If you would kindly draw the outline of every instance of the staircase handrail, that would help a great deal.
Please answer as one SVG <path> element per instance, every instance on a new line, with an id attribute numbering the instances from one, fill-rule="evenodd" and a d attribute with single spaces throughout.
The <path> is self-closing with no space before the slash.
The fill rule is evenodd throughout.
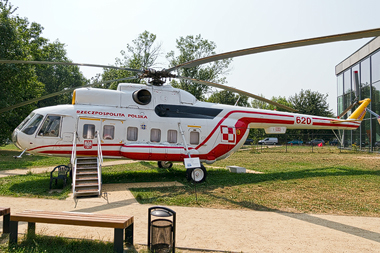
<path id="1" fill-rule="evenodd" d="M 97 158 L 98 160 L 98 166 L 97 170 L 98 176 L 98 189 L 100 195 L 101 189 L 101 181 L 102 183 L 101 176 L 101 167 L 103 163 L 103 157 L 101 145 L 101 140 L 99 131 L 96 131 L 97 137 L 98 156 Z"/>
<path id="2" fill-rule="evenodd" d="M 72 172 L 72 187 L 73 195 L 75 198 L 75 194 L 76 178 L 76 168 L 77 166 L 76 161 L 76 156 L 77 138 L 77 134 L 75 131 L 73 134 L 73 139 L 72 152 L 71 156 Z"/>
<path id="3" fill-rule="evenodd" d="M 103 162 L 103 156 L 102 152 L 101 143 L 100 135 L 99 131 L 96 131 L 97 135 L 97 140 L 98 146 L 97 144 L 98 150 L 98 156 L 100 163 L 101 166 Z"/>

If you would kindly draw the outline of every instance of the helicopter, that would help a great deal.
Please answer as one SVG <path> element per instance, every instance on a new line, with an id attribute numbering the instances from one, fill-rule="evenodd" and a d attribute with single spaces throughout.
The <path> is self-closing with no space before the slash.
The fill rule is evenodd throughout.
<path id="1" fill-rule="evenodd" d="M 24 152 L 35 154 L 71 157 L 73 176 L 73 190 L 74 196 L 101 194 L 101 164 L 104 158 L 119 158 L 135 160 L 157 161 L 160 168 L 170 168 L 174 162 L 184 162 L 186 169 L 186 177 L 197 184 L 206 181 L 207 172 L 202 163 L 211 164 L 218 160 L 226 158 L 238 150 L 243 144 L 249 133 L 249 128 L 263 128 L 267 134 L 284 134 L 287 129 L 324 129 L 353 130 L 359 127 L 371 100 L 367 98 L 360 101 L 356 100 L 339 118 L 332 118 L 300 114 L 294 109 L 248 92 L 224 85 L 177 75 L 171 73 L 180 68 L 188 68 L 215 61 L 234 57 L 290 48 L 340 41 L 379 36 L 380 29 L 373 29 L 261 46 L 214 55 L 188 62 L 163 70 L 146 69 L 142 70 L 103 65 L 64 62 L 26 61 L 0 59 L 0 64 L 31 64 L 70 65 L 121 69 L 134 72 L 137 76 L 103 82 L 126 81 L 134 79 L 149 79 L 148 85 L 131 83 L 119 83 L 117 90 L 91 88 L 94 84 L 68 89 L 5 108 L 0 108 L 0 113 L 53 96 L 68 92 L 73 92 L 71 105 L 58 105 L 36 109 L 28 115 L 12 134 L 12 142 Z M 202 102 L 186 91 L 165 84 L 166 78 L 178 78 L 223 89 L 263 101 L 291 112 L 275 111 Z M 357 109 L 346 119 L 340 118 L 357 104 Z"/>

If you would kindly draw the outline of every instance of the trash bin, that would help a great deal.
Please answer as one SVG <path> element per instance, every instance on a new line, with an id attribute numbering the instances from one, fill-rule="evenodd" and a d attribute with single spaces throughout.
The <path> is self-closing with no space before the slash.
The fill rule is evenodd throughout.
<path id="1" fill-rule="evenodd" d="M 155 206 L 148 209 L 148 247 L 151 252 L 160 253 L 164 253 L 175 252 L 175 239 L 176 213 L 172 210 L 168 208 L 160 206 Z"/>

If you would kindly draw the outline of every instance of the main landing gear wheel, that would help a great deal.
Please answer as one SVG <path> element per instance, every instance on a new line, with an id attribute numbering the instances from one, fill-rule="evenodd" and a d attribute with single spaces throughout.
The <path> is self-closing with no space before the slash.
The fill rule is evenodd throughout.
<path id="1" fill-rule="evenodd" d="M 158 167 L 161 168 L 170 169 L 173 165 L 173 163 L 168 161 L 158 161 Z"/>
<path id="2" fill-rule="evenodd" d="M 207 176 L 207 172 L 205 167 L 202 164 L 200 168 L 187 169 L 186 176 L 187 180 L 196 183 L 203 183 L 205 180 Z"/>

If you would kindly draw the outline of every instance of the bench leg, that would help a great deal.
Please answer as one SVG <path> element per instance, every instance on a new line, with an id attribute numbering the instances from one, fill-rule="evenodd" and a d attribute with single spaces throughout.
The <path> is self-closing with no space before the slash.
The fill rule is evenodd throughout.
<path id="1" fill-rule="evenodd" d="M 9 243 L 12 244 L 17 244 L 18 228 L 18 221 L 10 221 L 10 228 Z"/>
<path id="2" fill-rule="evenodd" d="M 29 237 L 34 237 L 35 235 L 35 223 L 33 222 L 28 222 L 28 226 L 27 235 Z"/>
<path id="3" fill-rule="evenodd" d="M 133 233 L 134 231 L 134 225 L 133 223 L 126 228 L 125 229 L 125 242 L 128 244 L 133 245 L 133 241 L 134 237 Z"/>
<path id="4" fill-rule="evenodd" d="M 10 214 L 7 214 L 3 216 L 3 233 L 10 233 Z"/>
<path id="5" fill-rule="evenodd" d="M 123 253 L 124 249 L 123 241 L 123 237 L 124 229 L 115 228 L 114 231 L 114 251 L 118 253 Z"/>

